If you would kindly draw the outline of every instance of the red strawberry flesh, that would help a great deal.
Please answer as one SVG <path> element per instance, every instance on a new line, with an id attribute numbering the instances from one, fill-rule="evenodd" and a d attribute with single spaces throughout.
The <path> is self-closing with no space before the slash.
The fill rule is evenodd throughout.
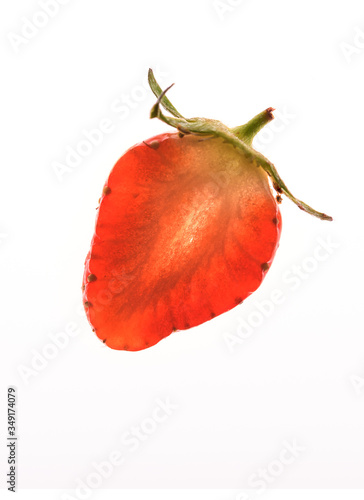
<path id="1" fill-rule="evenodd" d="M 105 185 L 101 199 L 91 249 L 86 259 L 83 286 L 84 303 L 88 319 L 100 339 L 113 349 L 137 351 L 152 346 L 176 330 L 183 330 L 200 324 L 233 308 L 257 289 L 265 275 L 277 249 L 281 228 L 281 216 L 264 171 L 247 160 L 242 153 L 219 138 L 204 139 L 190 135 L 181 138 L 177 133 L 166 133 L 130 148 L 114 166 Z"/>

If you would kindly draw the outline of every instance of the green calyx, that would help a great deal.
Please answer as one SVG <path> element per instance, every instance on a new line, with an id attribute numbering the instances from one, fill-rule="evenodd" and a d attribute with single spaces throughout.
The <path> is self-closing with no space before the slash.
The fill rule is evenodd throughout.
<path id="1" fill-rule="evenodd" d="M 235 128 L 229 128 L 221 122 L 217 120 L 202 118 L 193 118 L 187 119 L 179 113 L 166 96 L 166 92 L 172 87 L 172 85 L 163 91 L 156 81 L 152 70 L 150 68 L 148 74 L 148 79 L 151 89 L 157 98 L 157 100 L 150 113 L 150 118 L 157 118 L 171 126 L 176 128 L 182 136 L 186 134 L 192 134 L 204 136 L 220 137 L 237 148 L 242 151 L 246 158 L 257 166 L 263 168 L 272 179 L 274 188 L 280 193 L 283 193 L 302 210 L 322 220 L 332 221 L 332 217 L 315 210 L 308 205 L 294 197 L 285 184 L 279 175 L 274 165 L 260 153 L 252 148 L 252 142 L 255 135 L 268 123 L 274 118 L 273 114 L 274 108 L 268 108 L 243 125 Z M 161 110 L 161 106 L 172 115 L 167 117 Z"/>

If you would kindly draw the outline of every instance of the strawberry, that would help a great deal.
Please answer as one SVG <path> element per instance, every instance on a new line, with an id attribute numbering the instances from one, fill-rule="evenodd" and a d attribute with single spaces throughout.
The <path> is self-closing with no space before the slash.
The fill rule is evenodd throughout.
<path id="1" fill-rule="evenodd" d="M 243 126 L 230 129 L 218 121 L 201 118 L 185 119 L 174 107 L 156 82 L 150 69 L 148 82 L 158 99 L 150 114 L 177 128 L 177 132 L 164 133 L 131 147 L 115 164 L 103 189 L 97 216 L 95 232 L 85 264 L 83 283 L 84 305 L 88 319 L 98 337 L 112 349 L 138 351 L 154 345 L 174 331 L 187 329 L 205 322 L 233 308 L 258 288 L 271 265 L 278 246 L 281 230 L 281 216 L 278 204 L 283 193 L 303 210 L 324 220 L 333 220 L 329 216 L 318 212 L 292 196 L 270 161 L 251 147 L 253 136 L 273 118 L 272 108 L 265 110 Z M 173 116 L 166 116 L 161 110 L 161 105 Z M 277 199 L 273 194 L 269 179 L 277 192 Z"/>

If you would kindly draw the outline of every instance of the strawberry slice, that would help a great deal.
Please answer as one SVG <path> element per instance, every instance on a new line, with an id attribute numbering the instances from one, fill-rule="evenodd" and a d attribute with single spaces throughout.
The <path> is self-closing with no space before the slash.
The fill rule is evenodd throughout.
<path id="1" fill-rule="evenodd" d="M 87 317 L 98 337 L 112 349 L 138 351 L 154 345 L 174 331 L 187 329 L 207 321 L 235 307 L 259 287 L 271 264 L 278 246 L 281 229 L 281 215 L 268 180 L 271 176 L 277 192 L 286 194 L 301 208 L 323 219 L 332 219 L 315 211 L 292 196 L 270 162 L 251 148 L 251 141 L 256 132 L 273 117 L 271 108 L 262 113 L 242 127 L 229 129 L 215 120 L 197 119 L 187 120 L 180 115 L 161 91 L 150 72 L 150 84 L 159 99 L 151 114 L 178 128 L 179 133 L 168 133 L 156 136 L 129 149 L 114 166 L 104 187 L 99 206 L 95 232 L 85 264 L 83 283 L 83 298 Z M 160 112 L 159 103 L 172 113 L 174 117 L 166 117 Z"/>
<path id="2" fill-rule="evenodd" d="M 100 339 L 113 349 L 139 350 L 153 345 L 176 330 L 183 330 L 200 324 L 234 307 L 259 287 L 277 249 L 281 226 L 280 212 L 269 186 L 266 173 L 246 160 L 243 154 L 219 138 L 204 139 L 191 135 L 182 138 L 177 134 L 164 134 L 130 148 L 116 164 L 110 174 L 100 201 L 95 233 L 85 267 L 84 280 L 84 298 L 88 318 Z"/>

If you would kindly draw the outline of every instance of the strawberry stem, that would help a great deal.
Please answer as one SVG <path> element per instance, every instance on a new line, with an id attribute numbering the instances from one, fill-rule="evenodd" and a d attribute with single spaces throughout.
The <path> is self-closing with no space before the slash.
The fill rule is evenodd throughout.
<path id="1" fill-rule="evenodd" d="M 148 80 L 153 92 L 157 96 L 157 101 L 153 107 L 150 114 L 150 118 L 157 118 L 169 125 L 176 128 L 183 134 L 191 134 L 220 137 L 231 144 L 242 152 L 249 161 L 254 163 L 258 167 L 262 167 L 272 179 L 274 187 L 284 194 L 302 210 L 322 220 L 332 221 L 332 217 L 317 211 L 305 203 L 293 196 L 279 175 L 274 165 L 260 153 L 252 148 L 251 144 L 254 137 L 267 123 L 273 119 L 273 108 L 268 108 L 264 111 L 245 124 L 241 126 L 230 129 L 221 122 L 217 120 L 202 118 L 194 118 L 186 119 L 177 111 L 165 95 L 171 86 L 164 91 L 159 86 L 154 77 L 152 70 L 150 69 L 148 75 Z M 160 108 L 160 104 L 167 110 L 174 116 L 168 116 L 164 115 Z"/>
<path id="2" fill-rule="evenodd" d="M 254 137 L 267 123 L 274 119 L 273 112 L 275 108 L 268 108 L 257 115 L 244 125 L 233 128 L 231 130 L 239 139 L 243 140 L 246 144 L 251 145 Z"/>

